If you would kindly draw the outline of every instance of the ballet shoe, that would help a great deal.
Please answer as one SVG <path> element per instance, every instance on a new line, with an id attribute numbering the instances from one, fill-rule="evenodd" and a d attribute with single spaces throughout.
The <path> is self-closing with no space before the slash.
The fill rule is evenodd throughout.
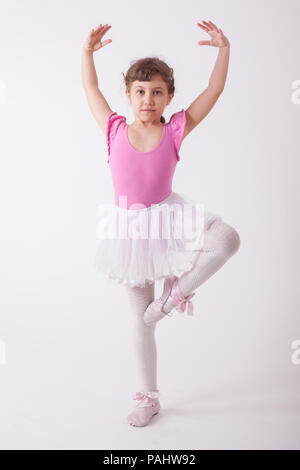
<path id="1" fill-rule="evenodd" d="M 167 313 L 163 311 L 163 307 L 165 303 L 168 299 L 171 292 L 172 286 L 176 276 L 172 276 L 170 277 L 166 277 L 164 281 L 163 292 L 161 296 L 157 299 L 150 303 L 144 313 L 144 321 L 147 326 L 150 326 L 154 324 L 159 320 L 167 316 L 172 316 L 172 313 Z"/>
<path id="2" fill-rule="evenodd" d="M 127 421 L 130 425 L 137 426 L 146 426 L 154 415 L 155 415 L 160 411 L 159 394 L 159 390 L 156 390 L 147 392 L 140 391 L 134 393 L 133 398 L 135 400 L 139 400 L 135 408 L 127 417 Z"/>
<path id="3" fill-rule="evenodd" d="M 169 298 L 167 299 L 179 313 L 184 313 L 187 305 L 187 315 L 192 316 L 193 316 L 194 312 L 193 305 L 191 301 L 191 299 L 195 294 L 195 292 L 192 293 L 186 296 L 183 295 L 181 290 L 179 286 L 179 278 L 177 277 L 173 280 L 172 284 L 171 291 L 169 295 Z"/>
<path id="4" fill-rule="evenodd" d="M 169 278 L 166 278 L 164 284 L 164 290 L 162 296 L 158 299 L 154 300 L 147 308 L 144 314 L 144 321 L 148 326 L 152 325 L 167 315 L 172 317 L 172 313 L 167 313 L 163 311 L 163 307 L 167 301 L 173 306 L 172 311 L 174 307 L 180 313 L 184 313 L 187 305 L 187 315 L 192 316 L 194 315 L 193 305 L 191 299 L 195 294 L 195 292 L 185 296 L 182 293 L 178 283 L 179 279 L 177 276 L 174 275 Z"/>

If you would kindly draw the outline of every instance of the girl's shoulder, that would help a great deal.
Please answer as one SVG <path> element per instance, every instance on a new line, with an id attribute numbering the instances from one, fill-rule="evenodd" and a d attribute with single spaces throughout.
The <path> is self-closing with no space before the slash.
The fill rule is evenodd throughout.
<path id="1" fill-rule="evenodd" d="M 122 122 L 126 122 L 126 117 L 122 115 L 120 115 L 116 112 L 112 112 L 109 116 L 107 120 L 106 129 L 106 135 L 108 136 L 116 132 L 119 126 Z"/>
<path id="2" fill-rule="evenodd" d="M 167 125 L 169 125 L 174 133 L 177 134 L 181 131 L 181 129 L 185 127 L 186 119 L 185 110 L 183 109 L 179 111 L 174 113 L 173 113 Z"/>
<path id="3" fill-rule="evenodd" d="M 179 111 L 174 113 L 173 113 L 167 125 L 169 126 L 171 130 L 171 134 L 173 139 L 177 155 L 177 159 L 180 160 L 179 151 L 183 138 L 186 122 L 186 117 L 185 110 L 183 109 Z"/>
<path id="4" fill-rule="evenodd" d="M 106 127 L 106 142 L 108 150 L 108 155 L 110 155 L 111 146 L 112 142 L 116 135 L 120 126 L 121 125 L 125 123 L 126 123 L 126 117 L 122 115 L 120 115 L 116 112 L 112 112 L 109 116 L 107 120 Z M 109 163 L 109 158 L 108 161 Z"/>

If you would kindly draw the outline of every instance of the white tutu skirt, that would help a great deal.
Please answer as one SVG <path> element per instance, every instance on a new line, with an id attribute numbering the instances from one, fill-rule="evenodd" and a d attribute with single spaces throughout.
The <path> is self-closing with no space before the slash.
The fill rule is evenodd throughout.
<path id="1" fill-rule="evenodd" d="M 204 243 L 205 231 L 216 218 L 221 220 L 221 216 L 205 210 L 204 205 L 185 195 L 172 191 L 168 197 L 156 204 L 138 209 L 125 209 L 113 204 L 100 204 L 96 215 L 100 217 L 96 228 L 97 248 L 94 263 L 96 270 L 108 278 L 125 285 L 143 287 L 148 284 L 172 275 L 179 276 L 193 267 Z"/>

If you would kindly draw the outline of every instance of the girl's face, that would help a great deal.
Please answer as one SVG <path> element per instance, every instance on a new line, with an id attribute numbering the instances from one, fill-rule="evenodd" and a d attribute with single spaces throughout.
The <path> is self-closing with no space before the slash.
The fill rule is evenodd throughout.
<path id="1" fill-rule="evenodd" d="M 131 84 L 130 91 L 126 93 L 133 108 L 134 114 L 137 120 L 150 123 L 159 122 L 164 110 L 165 106 L 169 104 L 174 95 L 169 95 L 167 89 L 167 85 L 162 79 L 160 75 L 152 76 L 151 81 L 135 81 Z"/>

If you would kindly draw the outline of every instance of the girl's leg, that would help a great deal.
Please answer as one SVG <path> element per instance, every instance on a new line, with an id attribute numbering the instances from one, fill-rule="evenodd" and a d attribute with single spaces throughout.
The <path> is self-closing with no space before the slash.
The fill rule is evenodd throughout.
<path id="1" fill-rule="evenodd" d="M 204 233 L 204 241 L 203 246 L 197 257 L 195 266 L 189 271 L 183 273 L 179 279 L 178 285 L 183 295 L 186 296 L 192 292 L 209 278 L 224 265 L 227 260 L 237 251 L 240 245 L 240 238 L 238 233 L 233 227 L 218 219 L 212 223 Z M 165 313 L 169 313 L 174 307 L 168 300 L 164 305 L 163 310 Z"/>
<path id="2" fill-rule="evenodd" d="M 146 284 L 145 288 L 125 286 L 129 299 L 133 322 L 133 337 L 134 353 L 136 360 L 140 390 L 148 391 L 157 390 L 157 354 L 155 338 L 155 332 L 156 324 L 149 327 L 144 322 L 144 313 L 149 304 L 154 300 L 154 291 L 155 283 L 151 284 Z"/>

